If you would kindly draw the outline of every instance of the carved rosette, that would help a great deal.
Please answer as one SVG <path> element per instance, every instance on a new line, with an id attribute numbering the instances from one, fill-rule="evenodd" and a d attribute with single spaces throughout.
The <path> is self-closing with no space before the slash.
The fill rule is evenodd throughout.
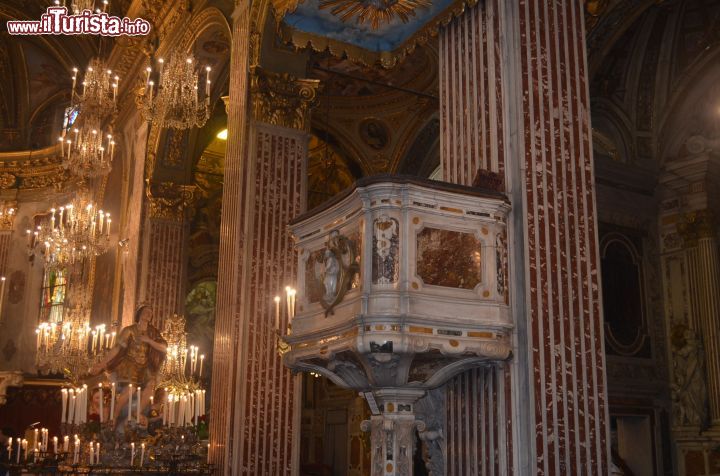
<path id="1" fill-rule="evenodd" d="M 146 188 L 147 208 L 149 218 L 178 222 L 182 221 L 183 217 L 183 213 L 193 205 L 194 201 L 195 186 L 181 185 L 169 182 L 161 182 L 156 184 L 148 182 Z"/>
<path id="2" fill-rule="evenodd" d="M 259 67 L 253 67 L 251 74 L 251 90 L 253 117 L 258 122 L 305 131 L 310 131 L 310 111 L 316 101 L 319 84 L 319 80 L 303 79 L 296 78 L 286 73 L 276 73 L 265 70 Z"/>

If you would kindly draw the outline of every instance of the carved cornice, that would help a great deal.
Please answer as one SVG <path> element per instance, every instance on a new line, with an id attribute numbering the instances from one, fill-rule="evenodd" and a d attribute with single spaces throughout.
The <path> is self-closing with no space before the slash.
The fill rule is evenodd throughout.
<path id="1" fill-rule="evenodd" d="M 19 189 L 39 189 L 53 187 L 59 188 L 71 180 L 71 175 L 62 165 L 62 159 L 57 146 L 52 146 L 40 150 L 0 153 L 0 190 Z"/>
<path id="2" fill-rule="evenodd" d="M 310 112 L 316 100 L 320 80 L 298 79 L 286 73 L 274 73 L 255 66 L 251 72 L 251 87 L 253 118 L 258 122 L 306 131 L 310 131 Z"/>
<path id="3" fill-rule="evenodd" d="M 164 220 L 176 222 L 181 222 L 183 219 L 183 213 L 193 205 L 195 196 L 195 191 L 196 187 L 192 185 L 183 185 L 167 182 L 152 183 L 147 180 L 146 190 L 148 217 L 152 219 Z"/>
<path id="4" fill-rule="evenodd" d="M 686 247 L 690 247 L 697 246 L 698 239 L 705 238 L 714 238 L 717 234 L 717 221 L 714 213 L 710 210 L 701 210 L 686 214 L 683 222 L 679 223 L 677 227 L 680 234 L 684 241 Z"/>

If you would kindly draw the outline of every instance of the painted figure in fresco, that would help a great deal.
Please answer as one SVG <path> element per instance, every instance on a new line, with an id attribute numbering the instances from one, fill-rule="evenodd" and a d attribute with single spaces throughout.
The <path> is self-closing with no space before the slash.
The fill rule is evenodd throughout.
<path id="1" fill-rule="evenodd" d="M 97 375 L 104 371 L 110 373 L 111 379 L 118 384 L 118 390 L 125 386 L 121 391 L 115 406 L 115 414 L 111 417 L 117 422 L 121 411 L 127 408 L 130 389 L 129 384 L 133 384 L 133 391 L 140 385 L 141 391 L 141 423 L 148 421 L 144 416 L 144 411 L 148 404 L 150 397 L 154 394 L 158 376 L 167 350 L 167 344 L 161 335 L 160 331 L 152 325 L 153 309 L 148 305 L 141 305 L 135 313 L 135 323 L 122 329 L 118 337 L 116 346 L 108 353 L 106 357 L 90 370 L 90 375 Z"/>
<path id="2" fill-rule="evenodd" d="M 672 385 L 673 399 L 675 401 L 676 421 L 680 424 L 698 425 L 702 427 L 707 424 L 708 413 L 707 388 L 705 378 L 705 368 L 704 353 L 701 343 L 692 329 L 686 328 L 683 333 L 684 341 L 681 347 L 677 348 L 675 353 L 674 380 Z"/>

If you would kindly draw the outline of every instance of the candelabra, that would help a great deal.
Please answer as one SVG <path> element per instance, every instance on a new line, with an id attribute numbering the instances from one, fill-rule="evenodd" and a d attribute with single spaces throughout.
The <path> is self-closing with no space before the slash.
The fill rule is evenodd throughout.
<path id="1" fill-rule="evenodd" d="M 81 115 L 81 125 L 72 129 L 72 131 L 59 138 L 63 166 L 77 176 L 84 178 L 92 178 L 107 175 L 110 171 L 116 143 L 109 127 L 103 128 L 97 116 L 87 116 Z"/>
<path id="2" fill-rule="evenodd" d="M 111 127 L 108 125 L 116 111 L 118 86 L 120 78 L 111 71 L 101 59 L 93 58 L 86 69 L 81 83 L 82 91 L 76 92 L 79 70 L 73 67 L 71 103 L 71 108 L 77 107 L 80 111 L 76 126 L 72 129 L 63 129 L 62 135 L 59 139 L 63 165 L 75 175 L 85 178 L 101 176 L 109 173 L 115 145 Z M 83 0 L 82 3 L 93 3 Z"/>
<path id="3" fill-rule="evenodd" d="M 76 381 L 97 361 L 101 358 L 103 353 L 114 345 L 117 332 L 108 332 L 104 324 L 91 328 L 90 323 L 90 309 L 84 305 L 80 305 L 67 310 L 62 322 L 43 322 L 36 329 L 36 366 L 43 373 L 57 373 L 61 372 L 72 381 Z"/>
<path id="4" fill-rule="evenodd" d="M 146 69 L 146 81 L 141 93 L 138 97 L 138 105 L 144 118 L 161 128 L 188 129 L 194 127 L 202 127 L 210 116 L 210 66 L 205 67 L 206 74 L 204 100 L 201 99 L 198 84 L 200 80 L 200 74 L 196 60 L 192 54 L 185 59 L 178 54 L 173 54 L 167 63 L 162 58 L 158 59 L 158 66 L 156 74 L 149 65 Z"/>
<path id="5" fill-rule="evenodd" d="M 50 217 L 37 226 L 35 230 L 27 229 L 28 245 L 31 255 L 41 245 L 46 267 L 64 266 L 77 263 L 89 257 L 100 255 L 108 250 L 110 242 L 111 219 L 109 214 L 100 209 L 88 198 L 81 195 L 68 204 L 57 209 L 50 209 Z"/>

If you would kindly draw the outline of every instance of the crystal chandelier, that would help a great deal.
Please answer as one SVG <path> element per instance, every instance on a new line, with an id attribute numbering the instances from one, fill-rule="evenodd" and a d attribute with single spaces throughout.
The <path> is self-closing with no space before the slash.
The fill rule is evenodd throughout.
<path id="1" fill-rule="evenodd" d="M 101 59 L 93 57 L 84 73 L 81 92 L 76 92 L 79 70 L 73 67 L 71 103 L 70 109 L 79 108 L 79 117 L 72 129 L 64 129 L 59 141 L 64 167 L 80 178 L 92 178 L 106 175 L 110 172 L 115 144 L 109 124 L 117 109 L 117 96 L 119 77 L 113 73 Z"/>
<path id="2" fill-rule="evenodd" d="M 100 118 L 105 118 L 115 113 L 116 109 L 118 87 L 120 78 L 116 75 L 107 67 L 106 63 L 99 58 L 96 57 L 91 59 L 85 72 L 82 83 L 82 93 L 76 92 L 77 81 L 79 72 L 77 68 L 73 68 L 73 79 L 71 106 L 76 104 L 80 106 L 81 113 L 86 116 L 96 116 Z"/>
<path id="3" fill-rule="evenodd" d="M 70 203 L 57 209 L 53 208 L 49 211 L 51 216 L 33 230 L 27 230 L 29 248 L 32 254 L 39 246 L 44 256 L 46 267 L 51 267 L 71 265 L 90 257 L 99 255 L 109 250 L 111 221 L 110 214 L 99 209 L 92 201 L 81 195 Z"/>
<path id="4" fill-rule="evenodd" d="M 91 328 L 90 323 L 90 308 L 83 304 L 67 310 L 62 322 L 43 322 L 36 329 L 36 366 L 43 373 L 62 373 L 68 378 L 74 381 L 87 372 L 90 367 L 100 359 L 105 352 L 114 346 L 117 332 L 108 332 L 104 324 Z"/>
<path id="5" fill-rule="evenodd" d="M 149 121 L 161 128 L 188 129 L 194 127 L 202 127 L 208 119 L 210 114 L 210 66 L 205 67 L 205 78 L 204 101 L 198 87 L 201 74 L 198 70 L 197 62 L 192 54 L 184 59 L 178 54 L 173 54 L 167 64 L 162 58 L 158 59 L 158 65 L 157 74 L 153 74 L 152 68 L 148 66 L 146 70 L 146 80 L 144 88 L 138 98 L 138 106 L 145 120 Z M 152 78 L 157 77 L 157 84 Z"/>
<path id="6" fill-rule="evenodd" d="M 110 171 L 116 143 L 109 129 L 103 130 L 96 118 L 90 117 L 96 121 L 84 121 L 80 127 L 73 128 L 71 132 L 59 138 L 64 167 L 70 170 L 74 175 L 84 178 L 92 178 L 107 175 Z"/>

